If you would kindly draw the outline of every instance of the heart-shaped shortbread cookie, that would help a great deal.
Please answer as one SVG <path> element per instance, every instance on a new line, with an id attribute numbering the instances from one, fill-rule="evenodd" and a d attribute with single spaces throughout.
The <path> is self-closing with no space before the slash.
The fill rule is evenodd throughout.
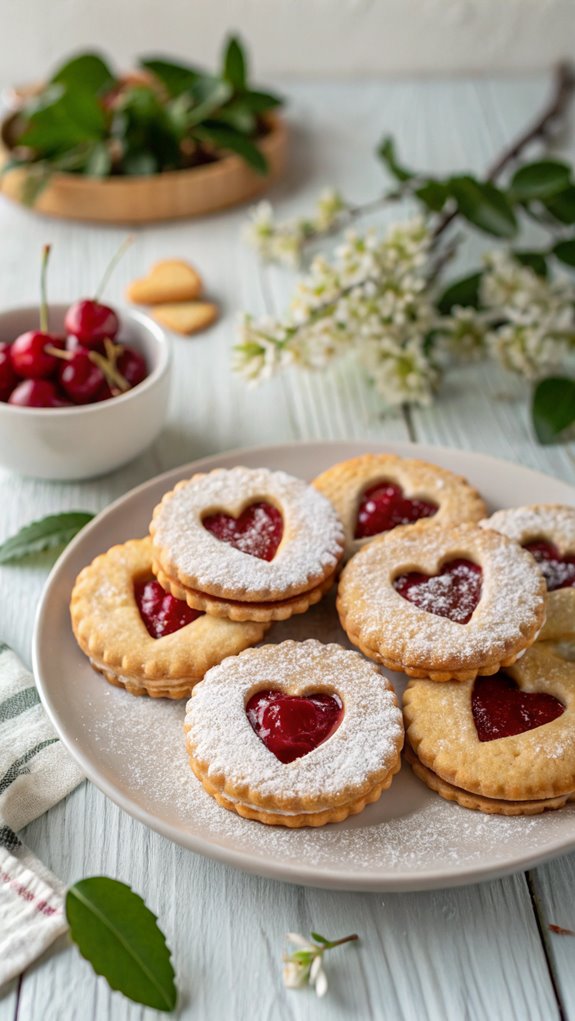
<path id="1" fill-rule="evenodd" d="M 426 527 L 401 526 L 373 540 L 352 558 L 342 572 L 336 601 L 342 624 L 349 637 L 369 658 L 414 677 L 427 677 L 435 681 L 469 680 L 480 674 L 490 674 L 514 662 L 535 639 L 545 618 L 545 584 L 532 556 L 504 536 L 469 523 L 448 527 L 439 525 Z"/>
<path id="2" fill-rule="evenodd" d="M 153 315 L 157 322 L 174 332 L 184 335 L 190 335 L 205 329 L 218 319 L 218 308 L 214 303 L 208 302 L 190 301 L 177 303 L 163 304 L 154 309 Z"/>
<path id="3" fill-rule="evenodd" d="M 110 683 L 126 688 L 131 694 L 148 694 L 155 697 L 183 698 L 190 694 L 194 684 L 202 678 L 207 670 L 227 656 L 234 655 L 261 640 L 267 626 L 254 623 L 243 624 L 209 617 L 192 609 L 163 590 L 152 578 L 151 541 L 147 538 L 115 546 L 96 559 L 80 573 L 74 587 L 70 607 L 74 633 L 80 647 L 94 666 Z"/>
<path id="4" fill-rule="evenodd" d="M 126 296 L 129 301 L 136 304 L 151 305 L 172 302 L 181 302 L 194 301 L 201 296 L 202 288 L 202 280 L 198 273 L 190 264 L 183 260 L 162 260 L 154 265 L 147 276 L 133 281 L 126 290 Z"/>
<path id="5" fill-rule="evenodd" d="M 399 768 L 403 734 L 401 714 L 390 682 L 355 652 L 310 640 L 263 646 L 226 661 L 209 672 L 188 701 L 185 724 L 191 767 L 206 789 L 221 805 L 245 817 L 274 825 L 297 827 L 339 821 L 362 810 L 365 805 L 378 799 Z"/>
<path id="6" fill-rule="evenodd" d="M 410 681 L 404 696 L 404 712 L 408 744 L 415 758 L 415 771 L 433 788 L 450 800 L 457 800 L 466 806 L 504 814 L 521 814 L 522 801 L 527 814 L 561 806 L 575 789 L 575 665 L 562 657 L 551 643 L 535 643 L 519 661 L 503 673 L 458 684 L 438 685 L 430 681 Z M 442 781 L 449 786 L 444 791 Z"/>
<path id="7" fill-rule="evenodd" d="M 210 514 L 202 519 L 203 526 L 220 540 L 249 555 L 268 561 L 273 560 L 281 541 L 283 533 L 283 519 L 280 511 L 268 502 L 260 501 L 246 507 L 238 517 L 234 517 L 222 511 Z"/>

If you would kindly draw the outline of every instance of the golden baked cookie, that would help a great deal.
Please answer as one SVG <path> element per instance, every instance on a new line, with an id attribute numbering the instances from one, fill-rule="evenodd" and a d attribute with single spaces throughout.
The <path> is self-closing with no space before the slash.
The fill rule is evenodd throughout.
<path id="1" fill-rule="evenodd" d="M 264 646 L 229 659 L 210 671 L 195 689 L 187 705 L 185 727 L 190 766 L 209 794 L 224 807 L 244 817 L 268 824 L 297 828 L 339 822 L 377 800 L 399 770 L 403 735 L 402 714 L 389 681 L 356 653 L 335 645 L 311 640 Z"/>
<path id="2" fill-rule="evenodd" d="M 485 504 L 477 491 L 463 478 L 441 467 L 419 460 L 404 458 L 391 454 L 366 454 L 335 465 L 317 477 L 311 484 L 332 502 L 344 526 L 346 537 L 346 554 L 350 556 L 377 535 L 401 525 L 409 524 L 424 527 L 431 525 L 451 525 L 466 521 L 476 521 L 485 515 Z"/>
<path id="3" fill-rule="evenodd" d="M 408 756 L 417 775 L 442 796 L 468 807 L 500 814 L 528 814 L 563 806 L 575 793 L 575 665 L 557 655 L 552 646 L 538 642 L 515 664 L 503 672 L 464 683 L 439 685 L 424 680 L 410 681 L 404 696 L 404 713 L 407 741 L 411 750 Z"/>
<path id="4" fill-rule="evenodd" d="M 267 629 L 265 625 L 254 623 L 240 624 L 213 618 L 193 610 L 161 589 L 151 571 L 151 540 L 146 538 L 130 541 L 113 547 L 84 568 L 76 580 L 70 603 L 72 625 L 76 640 L 95 668 L 111 683 L 124 688 L 134 695 L 148 694 L 153 697 L 185 698 L 209 669 L 227 656 L 236 654 L 261 640 Z"/>
<path id="5" fill-rule="evenodd" d="M 184 260 L 178 259 L 167 259 L 156 262 L 146 277 L 135 280 L 129 285 L 126 291 L 126 298 L 133 303 L 147 305 L 154 305 L 164 303 L 195 301 L 200 297 L 202 289 L 202 280 L 196 269 Z"/>
<path id="6" fill-rule="evenodd" d="M 540 636 L 541 640 L 558 640 L 575 638 L 575 507 L 553 504 L 540 504 L 498 511 L 489 518 L 481 522 L 482 527 L 492 529 L 509 537 L 528 550 L 535 558 L 545 578 L 547 589 L 547 618 Z"/>
<path id="7" fill-rule="evenodd" d="M 217 305 L 211 302 L 194 301 L 163 304 L 154 309 L 153 316 L 160 324 L 165 326 L 174 332 L 184 335 L 192 335 L 205 329 L 216 321 L 219 313 Z"/>
<path id="8" fill-rule="evenodd" d="M 537 637 L 545 618 L 545 583 L 532 556 L 506 537 L 471 524 L 420 529 L 404 525 L 364 546 L 347 564 L 340 579 L 337 602 L 341 623 L 349 638 L 367 656 L 394 670 L 436 681 L 471 680 L 478 674 L 490 674 L 514 662 Z"/>
<path id="9" fill-rule="evenodd" d="M 330 502 L 306 483 L 283 472 L 237 467 L 229 470 L 219 469 L 182 482 L 166 495 L 155 509 L 151 526 L 154 567 L 162 581 L 170 590 L 193 606 L 199 606 L 211 615 L 225 615 L 234 619 L 263 620 L 282 619 L 305 610 L 323 594 L 331 584 L 343 552 L 343 529 Z"/>

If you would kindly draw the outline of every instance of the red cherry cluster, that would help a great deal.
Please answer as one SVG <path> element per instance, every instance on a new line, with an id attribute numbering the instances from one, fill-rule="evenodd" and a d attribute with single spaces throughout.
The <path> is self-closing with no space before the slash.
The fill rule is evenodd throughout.
<path id="1" fill-rule="evenodd" d="M 42 299 L 40 313 L 40 330 L 27 331 L 11 343 L 0 343 L 0 401 L 19 406 L 51 408 L 93 403 L 115 397 L 140 383 L 148 375 L 146 362 L 142 355 L 133 348 L 115 341 L 121 325 L 114 310 L 95 299 L 85 299 L 71 305 L 65 316 L 65 338 L 48 331 L 45 277 L 49 249 L 47 245 L 43 253 L 42 276 Z"/>

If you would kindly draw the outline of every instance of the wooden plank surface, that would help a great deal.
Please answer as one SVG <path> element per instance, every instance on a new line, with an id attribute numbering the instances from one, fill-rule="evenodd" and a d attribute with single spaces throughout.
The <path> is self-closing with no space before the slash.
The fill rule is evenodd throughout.
<path id="1" fill-rule="evenodd" d="M 575 929 L 573 856 L 535 871 L 531 879 L 540 914 L 534 913 L 529 885 L 524 875 L 459 890 L 410 895 L 342 894 L 300 888 L 251 877 L 184 851 L 130 819 L 89 784 L 26 829 L 24 840 L 66 881 L 102 872 L 130 881 L 158 911 L 173 946 L 182 995 L 178 1016 L 188 1019 L 345 1019 L 526 1019 L 559 1018 L 558 993 L 565 1016 L 575 1019 L 574 939 L 553 936 L 542 942 L 549 921 Z M 110 301 L 118 301 L 126 282 L 161 256 L 186 256 L 200 265 L 210 292 L 223 306 L 222 320 L 198 339 L 174 339 L 175 373 L 168 426 L 154 447 L 128 467 L 100 480 L 67 485 L 0 476 L 0 539 L 34 516 L 71 507 L 97 509 L 157 472 L 212 452 L 236 446 L 314 438 L 408 439 L 408 423 L 400 416 L 386 416 L 359 371 L 345 364 L 315 378 L 292 375 L 252 392 L 230 375 L 227 359 L 237 310 L 280 311 L 288 297 L 293 278 L 286 270 L 262 269 L 237 238 L 246 213 L 240 210 L 206 220 L 142 230 L 110 288 Z M 290 172 L 274 195 L 284 216 L 305 209 L 326 183 L 338 184 L 353 200 L 376 194 L 383 176 L 371 152 L 382 133 L 394 133 L 407 160 L 434 169 L 481 167 L 532 113 L 546 87 L 541 77 L 500 82 L 295 84 L 286 87 L 295 124 Z M 522 386 L 484 367 L 453 372 L 440 402 L 431 410 L 412 414 L 412 427 L 418 440 L 493 453 L 575 481 L 574 446 L 541 450 L 530 435 Z M 92 293 L 108 256 L 124 232 L 41 220 L 32 215 L 0 203 L 0 304 L 27 303 L 34 289 L 34 265 L 43 241 L 54 242 L 51 289 L 54 300 Z M 157 1017 L 111 993 L 64 940 L 23 978 L 18 1005 L 18 1021 L 87 1018 L 137 1019 Z M 310 992 L 287 992 L 280 983 L 283 933 L 312 927 L 333 936 L 356 930 L 362 945 L 341 949 L 333 960 L 332 991 L 319 1003 Z M 44 566 L 0 568 L 1 634 L 28 660 L 33 614 L 46 573 Z M 0 1000 L 0 1021 L 16 1017 L 16 993 L 13 987 Z M 478 255 L 470 245 L 469 262 Z"/>

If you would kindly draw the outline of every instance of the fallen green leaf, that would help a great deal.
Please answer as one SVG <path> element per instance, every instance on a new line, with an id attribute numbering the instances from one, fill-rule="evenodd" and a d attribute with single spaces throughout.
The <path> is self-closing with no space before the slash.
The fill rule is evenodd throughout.
<path id="1" fill-rule="evenodd" d="M 91 512 L 72 511 L 48 516 L 31 523 L 23 527 L 13 536 L 5 540 L 0 546 L 0 564 L 9 563 L 48 549 L 65 546 L 94 516 Z"/>
<path id="2" fill-rule="evenodd" d="M 563 432 L 575 422 L 575 380 L 562 377 L 550 377 L 538 383 L 534 391 L 532 403 L 532 421 L 538 440 L 543 444 L 550 444 L 560 439 Z"/>
<path id="3" fill-rule="evenodd" d="M 66 896 L 66 914 L 70 929 L 70 935 L 84 958 L 89 961 L 96 973 L 104 977 L 112 989 L 119 991 L 132 1000 L 166 1012 L 172 1011 L 176 1007 L 177 993 L 170 951 L 156 918 L 138 894 L 134 893 L 128 885 L 106 877 L 98 876 L 81 880 L 69 889 Z"/>

